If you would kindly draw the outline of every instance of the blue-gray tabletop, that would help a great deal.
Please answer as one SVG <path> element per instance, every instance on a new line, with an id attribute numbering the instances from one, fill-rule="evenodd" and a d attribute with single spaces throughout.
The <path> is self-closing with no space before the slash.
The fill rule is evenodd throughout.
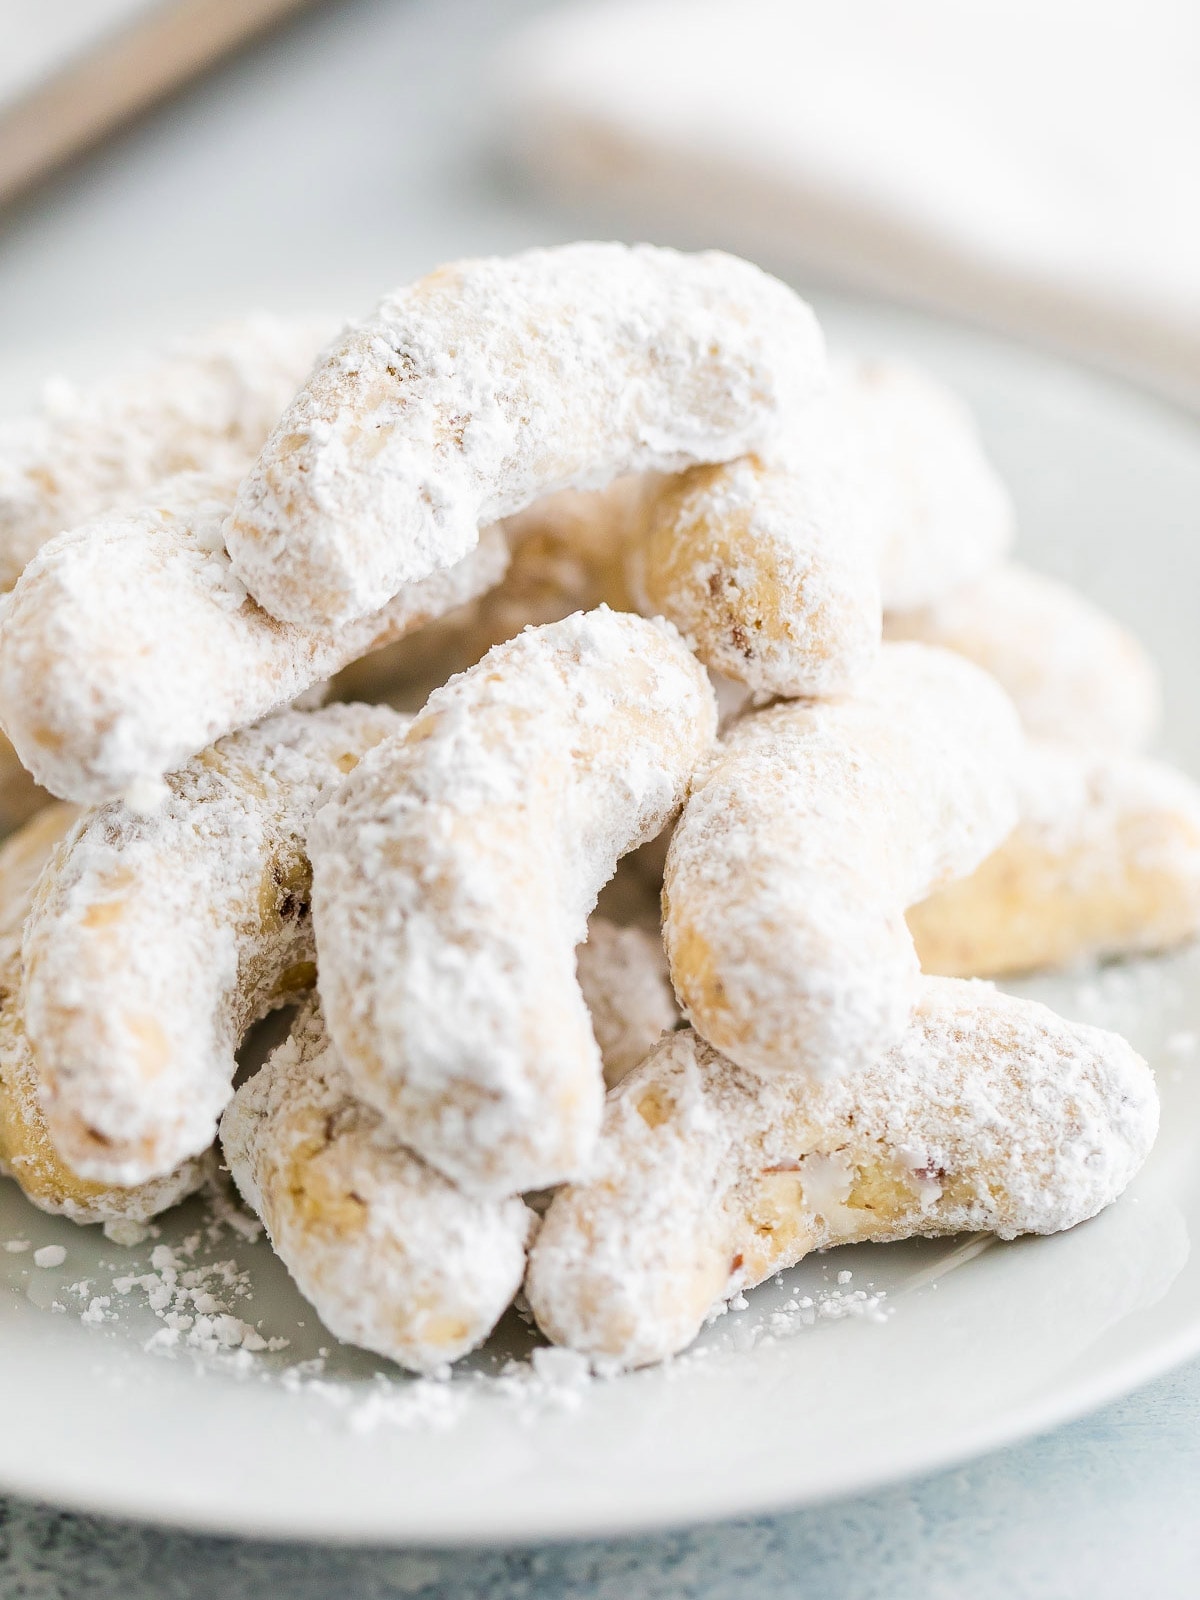
<path id="1" fill-rule="evenodd" d="M 10 386 L 35 378 L 46 331 L 104 359 L 131 329 L 162 331 L 247 305 L 356 304 L 449 256 L 570 237 L 587 230 L 580 218 L 541 210 L 497 164 L 482 75 L 494 39 L 543 0 L 337 0 L 310 13 L 87 158 L 0 219 L 0 332 Z M 1167 1600 L 1200 1592 L 1200 1363 L 1192 1364 L 1090 1417 L 975 1463 L 847 1502 L 650 1538 L 534 1549 L 390 1552 L 266 1545 L 141 1528 L 8 1499 L 0 1503 L 0 1597 L 184 1600 L 217 1594 L 230 1600 L 365 1600 L 459 1594 L 467 1600 L 647 1600 L 668 1596 L 715 1600 L 818 1595 L 824 1600 L 941 1600 L 1057 1597 L 1120 1600 L 1150 1592 Z"/>

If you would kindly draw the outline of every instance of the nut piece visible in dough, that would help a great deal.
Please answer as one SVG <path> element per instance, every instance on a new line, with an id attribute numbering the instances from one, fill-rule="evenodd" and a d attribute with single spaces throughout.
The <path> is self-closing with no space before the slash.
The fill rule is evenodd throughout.
<path id="1" fill-rule="evenodd" d="M 231 1173 L 243 1197 L 264 1222 L 273 1246 L 303 1293 L 335 1336 L 389 1357 L 414 1371 L 430 1371 L 482 1344 L 515 1295 L 523 1276 L 534 1215 L 518 1197 L 491 1201 L 469 1198 L 400 1144 L 378 1113 L 358 1100 L 325 1032 L 320 1010 L 311 1002 L 300 1011 L 287 1040 L 236 1094 L 221 1118 L 221 1143 Z"/>
<path id="2" fill-rule="evenodd" d="M 22 575 L 0 620 L 0 718 L 27 766 L 52 793 L 95 804 L 161 778 L 214 740 L 285 705 L 352 659 L 443 614 L 499 581 L 508 559 L 500 530 L 485 530 L 477 547 L 457 566 L 404 589 L 380 611 L 337 629 L 302 629 L 276 621 L 253 602 L 233 574 L 219 535 L 235 486 L 209 474 L 187 474 L 160 485 L 142 507 L 102 517 L 48 541 Z"/>
<path id="3" fill-rule="evenodd" d="M 402 585 L 458 560 L 472 548 L 479 527 L 521 511 L 540 496 L 568 488 L 598 488 L 625 472 L 678 469 L 699 461 L 729 459 L 755 449 L 825 381 L 824 349 L 813 314 L 794 292 L 750 264 L 714 251 L 693 256 L 649 246 L 585 243 L 450 264 L 384 299 L 371 317 L 335 342 L 282 418 L 242 486 L 225 535 L 234 568 L 263 607 L 282 619 L 313 625 L 339 622 L 381 607 Z"/>
<path id="4" fill-rule="evenodd" d="M 641 926 L 620 926 L 596 914 L 589 920 L 587 940 L 577 950 L 577 977 L 603 1063 L 605 1083 L 610 1089 L 644 1058 L 662 1033 L 677 1027 L 679 1017 L 661 937 Z"/>
<path id="5" fill-rule="evenodd" d="M 36 413 L 0 423 L 0 589 L 10 588 L 40 545 L 61 530 L 78 526 L 122 500 L 139 497 L 160 479 L 185 470 L 244 472 L 325 343 L 339 328 L 338 318 L 256 316 L 223 323 L 175 342 L 159 357 L 81 388 L 58 381 L 47 387 Z"/>
<path id="6" fill-rule="evenodd" d="M 1013 699 L 1028 736 L 1088 748 L 1133 752 L 1144 748 L 1155 732 L 1161 711 L 1157 671 L 1139 641 L 1087 599 L 1063 583 L 1015 563 L 1007 563 L 922 610 L 889 613 L 884 619 L 887 638 L 916 640 L 956 651 L 990 672 Z"/>
<path id="7" fill-rule="evenodd" d="M 971 871 L 1006 837 L 1017 819 L 1015 781 L 1023 743 L 1014 709 L 994 680 L 959 656 L 915 644 L 891 644 L 853 694 L 834 702 L 782 702 L 736 722 L 688 800 L 668 851 L 663 897 L 664 933 L 675 991 L 686 1016 L 707 1040 L 747 1069 L 835 1075 L 867 1065 L 899 1038 L 910 1019 L 919 966 L 903 912 L 943 883 Z"/>
<path id="8" fill-rule="evenodd" d="M 781 1074 L 764 1081 L 734 1066 L 690 1030 L 672 1034 L 610 1094 L 595 1176 L 556 1194 L 531 1253 L 526 1292 L 540 1328 L 556 1342 L 634 1367 L 664 1358 L 688 1345 L 721 1302 L 797 1262 L 812 1250 L 850 1243 L 985 1230 L 1004 1238 L 1066 1229 L 1099 1212 L 1122 1192 L 1150 1150 L 1159 1120 L 1153 1073 L 1117 1035 L 1064 1021 L 1040 1005 L 1002 995 L 987 985 L 926 979 L 915 1016 L 901 1041 L 870 1066 L 821 1084 L 806 1074 Z"/>
<path id="9" fill-rule="evenodd" d="M 50 805 L 0 847 L 0 1168 L 14 1179 L 30 1201 L 44 1211 L 66 1216 L 81 1224 L 121 1220 L 146 1221 L 201 1187 L 213 1168 L 209 1152 L 189 1159 L 167 1175 L 127 1189 L 82 1179 L 65 1164 L 51 1142 L 40 1103 L 38 1073 L 23 1022 L 21 937 L 38 879 L 57 846 L 75 824 L 77 809 L 66 805 Z"/>
<path id="10" fill-rule="evenodd" d="M 907 913 L 923 970 L 954 976 L 993 976 L 1066 966 L 1084 960 L 1163 950 L 1200 935 L 1200 788 L 1181 773 L 1148 759 L 1034 744 L 1021 779 L 1021 819 L 1013 834 L 968 877 L 949 884 Z"/>
<path id="11" fill-rule="evenodd" d="M 25 933 L 25 1018 L 42 1079 L 46 1120 L 57 1147 L 78 1173 L 98 1181 L 132 1185 L 159 1175 L 211 1144 L 217 1119 L 230 1096 L 238 1043 L 252 1022 L 311 987 L 315 977 L 305 836 L 313 810 L 372 745 L 404 728 L 407 720 L 385 707 L 333 706 L 319 712 L 288 711 L 217 742 L 168 779 L 169 798 L 153 816 L 139 816 L 117 802 L 85 813 L 43 874 Z"/>
<path id="12" fill-rule="evenodd" d="M 715 705 L 704 671 L 668 626 L 603 608 L 520 634 L 432 695 L 406 736 L 372 753 L 315 819 L 310 839 L 322 1001 L 330 1033 L 359 1092 L 381 1110 L 406 1144 L 472 1193 L 498 1195 L 551 1186 L 585 1170 L 600 1126 L 603 1088 L 599 1054 L 575 974 L 574 952 L 598 893 L 622 856 L 659 831 L 677 808 L 715 733 Z"/>

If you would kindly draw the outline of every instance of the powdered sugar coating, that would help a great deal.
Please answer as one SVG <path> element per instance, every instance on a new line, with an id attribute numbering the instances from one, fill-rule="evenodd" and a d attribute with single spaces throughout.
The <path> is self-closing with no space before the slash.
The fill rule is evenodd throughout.
<path id="1" fill-rule="evenodd" d="M 59 844 L 76 822 L 74 806 L 49 805 L 0 848 L 0 1170 L 11 1176 L 34 1205 L 82 1224 L 126 1220 L 143 1222 L 173 1205 L 203 1184 L 212 1167 L 208 1154 L 189 1159 L 169 1174 L 131 1188 L 100 1184 L 79 1177 L 62 1160 L 50 1140 L 40 1102 L 39 1076 L 23 1021 L 22 931 L 39 877 Z"/>
<path id="2" fill-rule="evenodd" d="M 336 629 L 306 629 L 278 622 L 255 604 L 233 572 L 220 538 L 236 482 L 210 474 L 185 474 L 159 485 L 141 507 L 109 514 L 49 541 L 27 567 L 0 616 L 0 718 L 27 766 L 52 793 L 79 801 L 99 803 L 174 769 L 217 738 L 277 710 L 349 661 L 472 599 L 503 577 L 508 554 L 500 530 L 485 530 L 477 547 L 459 565 L 403 589 L 382 610 Z"/>
<path id="3" fill-rule="evenodd" d="M 239 473 L 247 467 L 322 348 L 340 326 L 336 318 L 255 316 L 223 323 L 172 344 L 161 356 L 82 388 L 59 380 L 47 385 L 37 412 L 0 424 L 0 588 L 8 589 L 46 538 L 89 520 L 119 501 L 139 497 L 159 480 L 181 471 L 198 470 Z"/>
<path id="4" fill-rule="evenodd" d="M 520 634 L 432 695 L 408 733 L 371 754 L 316 818 L 310 839 L 322 1001 L 331 1035 L 358 1091 L 381 1110 L 405 1143 L 472 1193 L 498 1195 L 548 1186 L 585 1171 L 599 1127 L 603 1090 L 599 1053 L 575 975 L 574 954 L 599 891 L 621 856 L 658 832 L 681 801 L 715 734 L 715 706 L 703 670 L 668 626 L 602 608 Z"/>
<path id="5" fill-rule="evenodd" d="M 1163 950 L 1200 935 L 1200 787 L 1177 770 L 1147 759 L 1043 743 L 1031 745 L 1020 779 L 1020 820 L 1014 832 L 971 876 L 950 884 L 909 912 L 908 920 L 924 970 L 956 976 L 998 975 L 1065 966 L 1081 961 Z"/>
<path id="6" fill-rule="evenodd" d="M 1064 1021 L 1042 1006 L 1000 994 L 985 984 L 925 979 L 913 1019 L 901 1040 L 871 1065 L 821 1083 L 805 1073 L 780 1074 L 765 1081 L 732 1065 L 690 1030 L 672 1034 L 610 1094 L 595 1174 L 588 1184 L 559 1191 L 532 1251 L 526 1291 L 540 1328 L 556 1342 L 633 1366 L 659 1360 L 687 1346 L 720 1303 L 817 1249 L 850 1242 L 985 1231 L 1007 1238 L 1066 1229 L 1102 1210 L 1122 1192 L 1150 1150 L 1159 1122 L 1153 1074 L 1127 1043 L 1115 1035 Z"/>
<path id="7" fill-rule="evenodd" d="M 489 1201 L 469 1198 L 402 1146 L 378 1113 L 358 1100 L 326 1034 L 319 1009 L 311 1002 L 296 1017 L 289 1038 L 236 1094 L 222 1117 L 220 1142 L 240 1193 L 265 1224 L 274 1249 L 331 1332 L 419 1372 L 437 1368 L 481 1345 L 520 1287 L 534 1215 L 518 1197 Z"/>
<path id="8" fill-rule="evenodd" d="M 611 1088 L 644 1058 L 663 1032 L 672 1030 L 680 1021 L 661 937 L 642 926 L 620 926 L 597 914 L 589 919 L 587 940 L 577 950 L 577 977 L 603 1063 L 605 1084 Z"/>
<path id="9" fill-rule="evenodd" d="M 167 780 L 168 800 L 152 816 L 140 816 L 115 802 L 83 814 L 42 877 L 24 938 L 26 1022 L 43 1080 L 46 1118 L 56 1145 L 77 1172 L 102 1182 L 135 1184 L 164 1173 L 211 1144 L 217 1118 L 229 1098 L 239 1040 L 254 1020 L 310 987 L 315 978 L 305 837 L 313 810 L 370 746 L 403 728 L 405 720 L 385 707 L 333 706 L 317 713 L 285 712 L 210 746 Z"/>
<path id="10" fill-rule="evenodd" d="M 1068 585 L 1015 563 L 1003 564 L 924 610 L 890 613 L 884 621 L 887 638 L 918 640 L 957 651 L 990 672 L 1011 695 L 1030 737 L 1083 747 L 1131 752 L 1145 748 L 1156 730 L 1161 710 L 1157 670 L 1140 643 L 1124 628 Z"/>
<path id="11" fill-rule="evenodd" d="M 511 555 L 505 578 L 477 600 L 350 667 L 340 675 L 335 691 L 347 698 L 388 698 L 408 709 L 418 709 L 433 688 L 476 663 L 492 646 L 515 636 L 523 627 L 558 621 L 576 611 L 606 604 L 617 610 L 634 610 L 624 578 L 624 544 L 641 522 L 644 502 L 656 479 L 654 474 L 619 477 L 602 492 L 563 491 L 540 499 L 526 511 L 499 523 Z"/>
<path id="12" fill-rule="evenodd" d="M 449 265 L 384 299 L 371 317 L 337 340 L 285 413 L 241 489 L 225 535 L 235 569 L 261 604 L 279 618 L 313 625 L 343 621 L 381 606 L 401 587 L 459 559 L 473 547 L 478 527 L 520 511 L 540 496 L 567 488 L 598 488 L 620 474 L 732 458 L 755 448 L 824 382 L 824 346 L 812 312 L 792 291 L 746 262 L 714 252 L 690 255 L 649 246 L 583 243 Z"/>
<path id="13" fill-rule="evenodd" d="M 818 401 L 792 423 L 797 436 L 786 457 L 746 457 L 728 464 L 698 467 L 661 485 L 649 505 L 643 529 L 630 543 L 627 568 L 631 592 L 643 613 L 664 615 L 675 624 L 705 665 L 766 695 L 823 695 L 846 690 L 876 657 L 882 628 L 877 560 L 864 514 L 859 477 L 849 469 L 837 427 L 828 426 L 830 408 Z"/>
<path id="14" fill-rule="evenodd" d="M 960 657 L 917 644 L 892 644 L 852 694 L 834 701 L 780 703 L 735 722 L 684 809 L 668 851 L 664 888 L 664 932 L 674 986 L 686 1016 L 706 1039 L 747 1069 L 838 1075 L 873 1061 L 903 1034 L 914 999 L 919 964 L 902 913 L 936 886 L 972 870 L 1009 834 L 1017 815 L 1015 785 L 1022 741 L 1015 711 L 993 680 Z"/>
<path id="15" fill-rule="evenodd" d="M 447 633 L 448 662 L 460 668 L 523 623 L 553 620 L 579 604 L 605 602 L 671 619 L 707 666 L 763 695 L 821 696 L 844 691 L 875 657 L 880 639 L 880 584 L 893 604 L 914 595 L 941 596 L 996 563 L 1012 538 L 1012 514 L 1006 495 L 982 453 L 973 423 L 961 402 L 924 373 L 892 362 L 842 362 L 832 390 L 779 419 L 775 440 L 756 455 L 693 468 L 683 474 L 622 479 L 607 490 L 551 496 L 509 522 L 516 553 L 508 582 Z M 615 575 L 623 554 L 628 594 Z M 426 659 L 417 640 L 406 654 Z"/>
<path id="16" fill-rule="evenodd" d="M 923 369 L 894 359 L 840 357 L 832 364 L 830 400 L 861 453 L 861 484 L 868 501 L 867 518 L 874 532 L 885 611 L 920 607 L 960 588 L 997 564 L 1014 542 L 1014 512 L 1007 492 L 984 454 L 973 418 L 960 398 Z"/>
<path id="17" fill-rule="evenodd" d="M 517 547 L 510 582 L 484 604 L 494 640 L 515 633 L 518 621 L 545 621 L 569 609 L 571 599 L 625 605 L 672 620 L 707 666 L 761 694 L 825 695 L 845 690 L 877 654 L 881 586 L 889 604 L 912 604 L 912 596 L 939 597 L 992 568 L 1011 542 L 1013 517 L 1008 497 L 982 452 L 974 423 L 962 402 L 926 373 L 897 362 L 844 360 L 837 365 L 831 390 L 780 420 L 773 444 L 757 455 L 694 468 L 680 475 L 624 479 L 612 489 L 549 498 L 517 520 Z M 628 599 L 612 574 L 623 547 Z"/>

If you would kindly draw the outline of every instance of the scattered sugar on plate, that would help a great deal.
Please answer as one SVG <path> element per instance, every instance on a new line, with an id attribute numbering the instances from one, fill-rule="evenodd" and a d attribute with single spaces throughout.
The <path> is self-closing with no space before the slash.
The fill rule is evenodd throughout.
<path id="1" fill-rule="evenodd" d="M 353 1405 L 347 1415 L 348 1426 L 355 1433 L 364 1434 L 385 1426 L 445 1431 L 458 1421 L 467 1403 L 465 1392 L 458 1386 L 446 1381 L 433 1378 L 419 1378 L 402 1387 L 380 1385 L 365 1399 Z"/>
<path id="2" fill-rule="evenodd" d="M 146 1224 L 127 1218 L 107 1220 L 103 1226 L 104 1237 L 109 1241 L 125 1247 L 135 1247 L 150 1237 L 150 1229 Z"/>
<path id="3" fill-rule="evenodd" d="M 65 1262 L 67 1254 L 66 1249 L 60 1245 L 46 1245 L 34 1251 L 33 1258 L 36 1266 L 46 1269 L 60 1266 Z"/>
<path id="4" fill-rule="evenodd" d="M 105 1270 L 94 1293 L 95 1278 L 80 1279 L 70 1286 L 80 1321 L 91 1328 L 121 1321 L 121 1301 L 140 1301 L 160 1323 L 142 1342 L 142 1350 L 174 1359 L 185 1354 L 237 1377 L 275 1385 L 329 1407 L 352 1433 L 369 1433 L 380 1429 L 438 1433 L 454 1427 L 467 1409 L 478 1401 L 508 1407 L 519 1425 L 531 1425 L 545 1414 L 578 1412 L 593 1384 L 622 1376 L 620 1368 L 564 1348 L 538 1345 L 523 1359 L 510 1359 L 488 1372 L 469 1368 L 414 1377 L 377 1373 L 370 1384 L 340 1381 L 327 1374 L 327 1347 L 318 1357 L 297 1361 L 282 1370 L 257 1358 L 289 1348 L 288 1338 L 269 1336 L 238 1314 L 238 1304 L 252 1297 L 251 1275 L 233 1258 L 206 1260 L 207 1250 L 232 1233 L 244 1241 L 260 1230 L 237 1226 L 232 1206 L 210 1207 L 207 1221 L 176 1244 L 162 1241 L 160 1227 L 117 1223 L 104 1230 L 112 1243 L 131 1249 L 153 1240 L 148 1260 L 133 1258 L 125 1271 L 115 1262 L 99 1263 Z M 740 1292 L 720 1311 L 752 1312 L 748 1318 L 736 1320 L 719 1346 L 699 1345 L 661 1367 L 668 1380 L 717 1369 L 711 1358 L 788 1338 L 823 1321 L 854 1317 L 881 1323 L 891 1314 L 883 1292 L 848 1289 L 853 1273 L 844 1268 L 836 1274 L 839 1287 L 786 1298 L 779 1309 L 753 1314 L 753 1300 Z M 47 1246 L 34 1254 L 39 1265 L 60 1265 L 67 1255 L 62 1246 Z M 29 1242 L 14 1240 L 14 1253 Z"/>
<path id="5" fill-rule="evenodd" d="M 109 1294 L 92 1297 L 80 1318 L 86 1325 L 119 1320 L 119 1313 L 111 1309 L 113 1300 L 122 1301 L 140 1292 L 147 1307 L 163 1325 L 142 1344 L 147 1351 L 188 1351 L 232 1359 L 235 1366 L 260 1352 L 277 1352 L 290 1346 L 287 1338 L 266 1336 L 236 1313 L 235 1302 L 251 1298 L 251 1276 L 232 1258 L 193 1264 L 203 1244 L 215 1245 L 230 1231 L 245 1239 L 260 1231 L 237 1226 L 231 1204 L 218 1204 L 211 1194 L 207 1224 L 185 1236 L 177 1245 L 157 1241 L 150 1250 L 149 1270 L 114 1271 Z M 161 1234 L 159 1226 L 119 1221 L 106 1225 L 105 1234 L 112 1242 L 131 1249 Z M 71 1288 L 78 1294 L 90 1290 L 91 1280 L 82 1280 Z"/>

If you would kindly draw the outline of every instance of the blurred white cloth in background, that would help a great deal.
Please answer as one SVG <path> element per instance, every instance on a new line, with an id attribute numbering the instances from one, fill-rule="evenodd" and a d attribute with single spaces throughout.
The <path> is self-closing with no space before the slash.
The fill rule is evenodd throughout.
<path id="1" fill-rule="evenodd" d="M 610 0 L 551 11 L 512 39 L 499 64 L 507 112 L 523 161 L 562 190 L 604 201 L 650 233 L 728 246 L 781 266 L 801 266 L 920 300 L 1079 351 L 1200 407 L 1200 3 L 1196 0 Z"/>

